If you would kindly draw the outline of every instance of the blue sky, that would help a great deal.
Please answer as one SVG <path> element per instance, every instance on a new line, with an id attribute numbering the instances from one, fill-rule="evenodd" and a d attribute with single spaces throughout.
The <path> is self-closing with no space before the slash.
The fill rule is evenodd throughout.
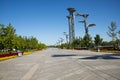
<path id="1" fill-rule="evenodd" d="M 52 45 L 57 43 L 56 42 L 61 38 L 64 38 L 65 40 L 65 35 L 64 37 L 63 32 L 67 32 L 68 34 L 68 21 L 66 17 L 67 16 L 69 15 L 68 11 L 66 9 L 69 7 L 73 7 L 76 9 L 76 13 L 82 13 L 89 14 L 88 20 L 87 18 L 88 23 L 94 23 L 97 25 L 89 29 L 89 32 L 92 37 L 94 38 L 96 34 L 99 34 L 105 41 L 109 41 L 110 39 L 106 33 L 108 30 L 108 26 L 109 26 L 111 21 L 117 22 L 116 23 L 118 28 L 120 31 L 120 0 L 0 0 L 0 23 L 8 25 L 7 24 L 11 23 L 16 30 L 16 32 L 18 35 L 27 36 L 32 36 L 36 37 L 39 41 L 48 45 Z M 75 32 L 77 38 L 79 36 L 82 37 L 84 36 L 84 27 L 82 23 L 79 23 L 77 22 L 82 20 L 82 17 L 76 17 L 75 20 Z"/>

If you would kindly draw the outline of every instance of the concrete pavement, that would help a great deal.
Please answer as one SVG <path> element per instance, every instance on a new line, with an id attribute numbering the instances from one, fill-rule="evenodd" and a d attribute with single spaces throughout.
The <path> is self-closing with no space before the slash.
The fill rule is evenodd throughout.
<path id="1" fill-rule="evenodd" d="M 78 50 L 65 50 L 53 48 L 48 48 L 50 49 L 44 50 L 38 53 L 34 53 L 26 56 L 21 57 L 8 60 L 0 62 L 0 80 L 120 80 L 120 54 L 105 53 L 101 53 L 86 51 L 82 50 L 76 51 Z"/>

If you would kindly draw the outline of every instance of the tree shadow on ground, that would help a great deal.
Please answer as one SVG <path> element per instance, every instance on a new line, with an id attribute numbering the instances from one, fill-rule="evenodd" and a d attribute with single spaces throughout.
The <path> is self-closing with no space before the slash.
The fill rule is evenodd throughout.
<path id="1" fill-rule="evenodd" d="M 75 54 L 55 54 L 51 56 L 54 57 L 66 57 L 75 56 L 79 56 Z"/>
<path id="2" fill-rule="evenodd" d="M 120 59 L 119 55 L 120 57 L 120 54 L 104 54 L 102 55 L 97 55 L 88 57 L 80 58 L 78 59 L 85 59 L 89 60 L 90 58 L 90 60 L 103 59 L 107 60 L 116 59 Z"/>
<path id="3" fill-rule="evenodd" d="M 109 60 L 120 59 L 120 54 L 110 54 L 96 55 L 92 56 L 88 55 L 90 56 L 78 54 L 55 54 L 50 57 L 58 58 L 61 57 L 66 57 L 79 56 L 84 58 L 77 58 L 79 59 L 83 60 L 81 59 L 91 60 L 102 59 Z"/>

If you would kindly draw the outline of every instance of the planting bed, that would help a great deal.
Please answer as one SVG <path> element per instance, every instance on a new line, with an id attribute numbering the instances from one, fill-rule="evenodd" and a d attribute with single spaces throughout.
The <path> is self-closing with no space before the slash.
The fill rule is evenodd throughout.
<path id="1" fill-rule="evenodd" d="M 5 57 L 13 56 L 17 56 L 18 54 L 18 52 L 13 52 L 15 53 L 4 54 L 0 54 L 0 58 Z M 23 51 L 22 54 L 23 56 Z"/>

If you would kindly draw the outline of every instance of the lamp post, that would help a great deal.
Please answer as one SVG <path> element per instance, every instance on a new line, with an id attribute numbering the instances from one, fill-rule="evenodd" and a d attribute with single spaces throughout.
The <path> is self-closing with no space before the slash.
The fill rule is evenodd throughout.
<path id="1" fill-rule="evenodd" d="M 65 35 L 66 39 L 66 43 L 68 44 L 68 34 L 65 32 L 62 33 Z"/>
<path id="2" fill-rule="evenodd" d="M 63 38 L 60 38 L 60 44 L 61 46 L 64 40 Z"/>

